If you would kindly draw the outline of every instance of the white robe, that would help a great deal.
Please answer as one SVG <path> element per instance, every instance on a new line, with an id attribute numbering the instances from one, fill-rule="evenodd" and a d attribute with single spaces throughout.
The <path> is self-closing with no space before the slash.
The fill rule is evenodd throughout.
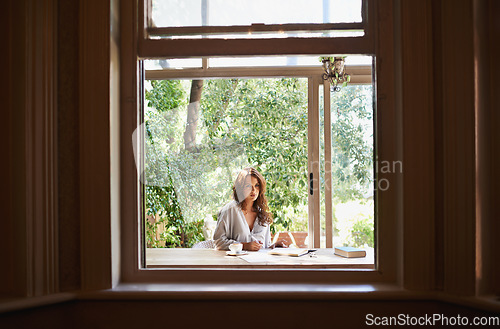
<path id="1" fill-rule="evenodd" d="M 270 224 L 264 226 L 260 225 L 259 221 L 256 217 L 252 231 L 251 232 L 243 213 L 236 201 L 233 200 L 224 206 L 220 211 L 218 217 L 217 225 L 214 232 L 213 238 L 215 242 L 217 249 L 222 250 L 228 250 L 230 244 L 237 242 L 246 243 L 253 241 L 261 241 L 263 244 L 263 248 L 268 248 L 271 244 Z"/>

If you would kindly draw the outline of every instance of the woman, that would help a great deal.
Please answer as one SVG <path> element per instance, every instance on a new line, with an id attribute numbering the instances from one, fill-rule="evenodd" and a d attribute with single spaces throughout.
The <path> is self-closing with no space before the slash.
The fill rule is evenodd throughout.
<path id="1" fill-rule="evenodd" d="M 279 241 L 275 245 L 271 243 L 270 227 L 272 220 L 265 195 L 265 191 L 266 183 L 264 177 L 255 169 L 250 167 L 244 169 L 239 173 L 233 186 L 233 200 L 224 206 L 218 214 L 218 220 L 213 239 L 215 240 L 216 245 L 218 250 L 228 250 L 230 244 L 239 242 L 243 244 L 243 250 L 257 251 L 262 248 L 273 248 L 277 246 L 286 247 L 283 241 Z"/>

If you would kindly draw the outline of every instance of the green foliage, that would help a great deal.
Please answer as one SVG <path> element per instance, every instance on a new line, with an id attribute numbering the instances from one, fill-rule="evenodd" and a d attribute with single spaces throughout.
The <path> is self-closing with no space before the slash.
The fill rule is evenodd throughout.
<path id="1" fill-rule="evenodd" d="M 187 221 L 180 208 L 176 187 L 173 182 L 171 168 L 169 163 L 166 145 L 175 145 L 175 137 L 180 137 L 177 131 L 179 106 L 183 104 L 184 91 L 179 81 L 166 81 L 151 81 L 152 89 L 146 92 L 149 107 L 152 107 L 156 110 L 149 110 L 145 115 L 146 136 L 145 151 L 145 169 L 142 179 L 145 191 L 145 204 L 146 214 L 151 218 L 158 218 L 158 221 L 146 220 L 146 242 L 149 247 L 190 247 L 195 243 L 202 240 L 202 229 L 203 221 Z"/>
<path id="2" fill-rule="evenodd" d="M 152 143 L 156 141 L 168 145 L 168 149 L 174 149 L 179 150 L 182 143 L 182 131 L 178 129 L 181 122 L 181 110 L 187 103 L 186 94 L 184 88 L 179 80 L 154 80 L 150 82 L 152 87 L 145 92 L 145 98 L 148 106 L 145 111 L 145 115 L 146 133 Z"/>
<path id="3" fill-rule="evenodd" d="M 229 140 L 236 144 L 243 146 L 248 164 L 255 166 L 264 176 L 269 185 L 267 195 L 276 226 L 286 229 L 292 228 L 293 218 L 284 208 L 289 207 L 296 207 L 307 201 L 306 179 L 307 149 L 307 87 L 305 79 L 289 78 L 287 79 L 252 79 L 224 81 L 216 80 L 206 81 L 206 97 L 201 102 L 206 125 L 209 131 L 209 143 L 213 146 Z"/>
<path id="4" fill-rule="evenodd" d="M 374 224 L 373 203 L 373 199 L 366 200 L 360 199 L 358 200 L 352 200 L 345 203 L 337 204 L 335 208 L 335 214 L 338 220 L 336 227 L 338 235 L 338 239 L 335 243 L 346 246 L 363 247 L 366 245 L 370 247 L 374 247 Z"/>
<path id="5" fill-rule="evenodd" d="M 353 226 L 351 236 L 352 234 L 353 241 L 352 246 L 356 247 L 360 247 L 366 245 L 370 247 L 374 247 L 374 228 L 373 217 L 371 216 L 369 217 L 365 217 L 355 222 Z"/>
<path id="6" fill-rule="evenodd" d="M 154 109 L 159 112 L 164 112 L 175 111 L 182 105 L 185 100 L 184 98 L 185 94 L 183 89 L 179 80 L 151 80 L 151 90 L 146 91 L 146 98 L 149 102 L 148 101 L 148 106 Z"/>
<path id="7" fill-rule="evenodd" d="M 371 104 L 366 102 L 372 98 L 365 96 L 370 93 L 369 86 L 352 85 L 354 86 L 348 86 L 338 93 L 332 93 L 332 103 L 335 107 L 332 111 L 332 172 L 334 191 L 334 200 L 338 202 L 348 202 L 346 201 L 362 198 L 371 184 L 373 160 L 373 145 L 366 143 L 365 131 L 372 135 L 372 126 L 367 126 L 367 122 L 372 125 L 372 109 Z"/>
<path id="8" fill-rule="evenodd" d="M 155 240 L 158 225 L 166 224 L 161 238 L 170 246 L 189 246 L 203 238 L 202 231 L 203 220 L 207 217 L 212 217 L 232 195 L 231 189 L 236 171 L 248 165 L 256 167 L 266 178 L 269 205 L 274 217 L 273 231 L 288 230 L 306 230 L 308 189 L 307 164 L 307 140 L 308 122 L 307 79 L 291 78 L 276 79 L 217 79 L 204 81 L 198 124 L 195 150 L 189 152 L 184 150 L 182 137 L 185 127 L 187 98 L 190 86 L 189 81 L 151 81 L 151 89 L 145 92 L 150 109 L 145 112 L 146 132 L 150 142 L 146 147 L 146 207 L 149 215 L 158 214 L 161 222 L 154 224 L 147 221 L 148 244 L 155 247 L 159 244 Z M 361 198 L 371 180 L 372 146 L 366 144 L 366 119 L 371 119 L 371 105 L 366 100 L 366 94 L 370 92 L 366 86 L 347 86 L 339 93 L 332 93 L 333 102 L 338 106 L 332 119 L 334 195 L 335 202 L 343 202 Z M 360 226 L 355 229 L 365 233 L 369 225 Z"/>

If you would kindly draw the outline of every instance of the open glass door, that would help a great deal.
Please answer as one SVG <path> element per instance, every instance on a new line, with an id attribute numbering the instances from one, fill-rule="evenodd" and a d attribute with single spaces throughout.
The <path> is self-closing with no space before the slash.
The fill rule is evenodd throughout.
<path id="1" fill-rule="evenodd" d="M 320 239 L 319 246 L 329 248 L 343 246 L 374 249 L 375 245 L 374 225 L 375 213 L 375 152 L 374 147 L 375 143 L 374 126 L 375 118 L 374 105 L 374 93 L 371 75 L 371 67 L 365 67 L 358 72 L 347 85 L 340 88 L 332 88 L 328 80 L 322 80 L 318 87 L 319 93 L 320 132 L 319 130 L 321 162 L 320 173 L 321 189 L 320 202 Z M 372 60 L 371 56 L 359 56 L 350 60 L 370 64 Z M 356 66 L 351 66 L 351 71 L 356 70 Z"/>

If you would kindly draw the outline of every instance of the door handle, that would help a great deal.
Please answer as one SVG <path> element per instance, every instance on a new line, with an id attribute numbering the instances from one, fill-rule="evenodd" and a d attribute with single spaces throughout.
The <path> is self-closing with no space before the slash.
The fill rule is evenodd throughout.
<path id="1" fill-rule="evenodd" d="M 313 173 L 310 173 L 310 195 L 313 195 Z"/>

